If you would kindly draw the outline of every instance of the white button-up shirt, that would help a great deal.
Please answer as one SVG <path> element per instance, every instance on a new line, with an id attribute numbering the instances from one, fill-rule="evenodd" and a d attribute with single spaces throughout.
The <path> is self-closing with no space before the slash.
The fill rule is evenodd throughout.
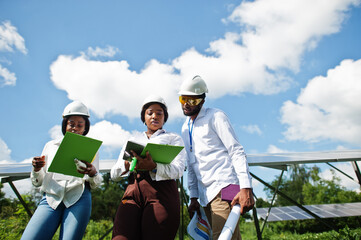
<path id="1" fill-rule="evenodd" d="M 157 181 L 173 179 L 177 179 L 182 177 L 184 171 L 186 159 L 186 153 L 183 148 L 181 151 L 170 164 L 157 163 L 157 169 L 156 173 L 149 171 L 150 176 L 153 180 Z M 138 136 L 134 136 L 129 139 L 130 140 L 145 146 L 148 143 L 164 144 L 180 146 L 184 146 L 182 138 L 178 134 L 167 132 L 163 129 L 159 129 L 148 138 L 145 132 Z M 112 180 L 116 181 L 120 181 L 124 177 L 128 176 L 129 172 L 122 174 L 126 171 L 124 162 L 123 157 L 126 145 L 124 145 L 121 151 L 118 159 L 116 163 L 112 168 L 110 173 Z"/>
<path id="2" fill-rule="evenodd" d="M 53 160 L 63 138 L 55 140 L 49 141 L 45 146 L 41 155 L 42 157 L 44 154 L 46 165 L 37 172 L 35 172 L 33 167 L 31 174 L 31 180 L 33 185 L 37 187 L 41 186 L 41 191 L 46 193 L 46 198 L 49 205 L 55 210 L 62 201 L 66 207 L 70 207 L 78 201 L 83 193 L 85 186 L 85 181 L 88 181 L 91 187 L 94 188 L 100 185 L 102 181 L 102 176 L 99 174 L 94 177 L 89 177 L 86 173 L 83 178 L 82 178 L 65 175 L 58 173 L 48 172 L 48 168 Z M 97 154 L 92 163 L 99 172 L 99 158 Z"/>
<path id="3" fill-rule="evenodd" d="M 231 184 L 239 184 L 241 188 L 251 188 L 251 178 L 245 153 L 243 147 L 238 141 L 234 131 L 228 118 L 225 113 L 217 109 L 203 107 L 194 122 L 188 116 L 182 127 L 182 136 L 188 156 L 188 186 L 191 198 L 199 198 L 201 206 L 205 206 L 219 193 L 221 189 Z"/>

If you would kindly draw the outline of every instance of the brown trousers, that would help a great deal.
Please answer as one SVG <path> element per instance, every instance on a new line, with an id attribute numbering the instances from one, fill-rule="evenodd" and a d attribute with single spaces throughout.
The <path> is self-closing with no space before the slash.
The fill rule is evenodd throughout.
<path id="1" fill-rule="evenodd" d="M 213 240 L 217 240 L 219 237 L 225 224 L 228 217 L 231 211 L 231 207 L 230 203 L 221 199 L 221 193 L 219 193 L 204 209 L 209 222 L 212 227 L 213 236 Z M 240 231 L 239 224 L 237 224 L 232 237 L 232 240 L 241 240 L 241 236 Z"/>
<path id="2" fill-rule="evenodd" d="M 150 177 L 148 172 L 132 173 L 129 177 L 129 184 L 120 203 L 114 220 L 113 235 L 113 239 L 130 240 L 152 240 L 156 239 L 163 240 L 171 240 L 175 238 L 179 226 L 180 218 L 180 203 L 176 180 L 153 181 Z"/>

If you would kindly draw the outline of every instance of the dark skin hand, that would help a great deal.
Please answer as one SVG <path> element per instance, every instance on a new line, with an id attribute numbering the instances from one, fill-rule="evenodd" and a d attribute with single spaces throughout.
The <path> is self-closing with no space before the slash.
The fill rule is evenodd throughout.
<path id="1" fill-rule="evenodd" d="M 233 206 L 236 204 L 240 204 L 241 208 L 240 211 L 243 216 L 244 214 L 252 209 L 253 209 L 255 203 L 252 190 L 251 188 L 243 188 L 237 194 L 232 201 L 231 204 Z"/>
<path id="2" fill-rule="evenodd" d="M 37 172 L 41 170 L 45 165 L 45 156 L 37 156 L 39 157 L 34 157 L 32 161 L 32 165 L 34 169 L 35 172 Z M 80 173 L 89 175 L 89 177 L 93 177 L 97 172 L 96 168 L 90 163 L 86 162 L 87 161 L 79 160 L 86 164 L 87 167 L 85 168 L 81 168 L 84 170 L 82 171 L 76 170 Z"/>
<path id="3" fill-rule="evenodd" d="M 121 174 L 123 175 L 125 174 L 129 171 L 130 167 L 130 162 L 128 161 L 126 161 L 124 162 L 126 171 Z"/>
<path id="4" fill-rule="evenodd" d="M 197 198 L 191 198 L 191 202 L 189 206 L 188 207 L 188 212 L 190 216 L 191 220 L 195 212 L 197 212 L 198 216 L 201 216 L 200 207 L 200 205 Z"/>
<path id="5" fill-rule="evenodd" d="M 146 152 L 146 156 L 147 157 L 143 158 L 139 156 L 132 150 L 131 151 L 132 155 L 137 159 L 137 163 L 135 169 L 136 170 L 142 170 L 149 171 L 153 170 L 157 166 L 155 162 L 153 160 L 149 152 Z"/>
<path id="6" fill-rule="evenodd" d="M 90 176 L 88 177 L 94 177 L 94 176 L 97 172 L 96 168 L 90 163 L 82 160 L 79 161 L 84 162 L 82 163 L 86 164 L 86 168 L 80 167 L 83 171 L 81 171 L 77 169 L 78 172 L 82 174 L 86 174 Z"/>
<path id="7" fill-rule="evenodd" d="M 45 156 L 36 156 L 38 157 L 34 157 L 32 161 L 32 165 L 34 169 L 35 172 L 37 172 L 41 170 L 41 168 L 45 166 Z"/>

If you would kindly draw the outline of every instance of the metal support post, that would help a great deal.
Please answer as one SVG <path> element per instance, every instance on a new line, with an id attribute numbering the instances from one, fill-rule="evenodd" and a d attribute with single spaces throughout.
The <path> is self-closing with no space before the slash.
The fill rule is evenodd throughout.
<path id="1" fill-rule="evenodd" d="M 282 171 L 277 184 L 276 189 L 274 192 L 273 197 L 271 201 L 271 205 L 268 210 L 267 214 L 262 226 L 261 231 L 261 235 L 263 232 L 264 228 L 266 224 L 271 210 L 274 202 L 274 200 L 278 191 L 280 183 L 281 183 L 282 178 L 284 171 L 283 169 Z"/>
<path id="2" fill-rule="evenodd" d="M 256 207 L 254 207 L 252 211 L 255 225 L 256 229 L 257 237 L 258 240 L 262 240 L 262 232 L 260 231 L 258 218 L 257 213 Z"/>
<path id="3" fill-rule="evenodd" d="M 32 217 L 32 213 L 30 209 L 29 209 L 27 205 L 20 194 L 17 190 L 12 181 L 11 178 L 8 178 L 7 181 L 18 198 L 21 203 L 24 207 L 26 211 L 30 218 Z"/>
<path id="4" fill-rule="evenodd" d="M 327 162 L 326 164 L 333 168 L 347 177 L 354 181 L 358 183 L 356 180 L 341 170 L 331 164 Z"/>
<path id="5" fill-rule="evenodd" d="M 183 235 L 184 227 L 184 217 L 183 210 L 184 206 L 183 193 L 184 192 L 183 185 L 183 176 L 182 176 L 179 184 L 179 181 L 177 180 L 179 187 L 180 190 L 179 191 L 180 200 L 181 208 L 181 214 L 180 212 L 181 219 L 179 231 L 179 239 L 182 240 L 184 239 L 184 233 Z"/>
<path id="6" fill-rule="evenodd" d="M 359 183 L 361 186 L 361 177 L 360 170 L 356 161 L 355 161 L 351 162 L 351 163 L 353 167 Z"/>

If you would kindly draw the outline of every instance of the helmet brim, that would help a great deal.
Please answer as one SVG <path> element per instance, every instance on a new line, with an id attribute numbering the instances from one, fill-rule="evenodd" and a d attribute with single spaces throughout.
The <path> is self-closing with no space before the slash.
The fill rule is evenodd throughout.
<path id="1" fill-rule="evenodd" d="M 199 96 L 205 94 L 203 93 L 196 93 L 189 91 L 181 91 L 177 93 L 180 95 L 195 96 Z"/>

